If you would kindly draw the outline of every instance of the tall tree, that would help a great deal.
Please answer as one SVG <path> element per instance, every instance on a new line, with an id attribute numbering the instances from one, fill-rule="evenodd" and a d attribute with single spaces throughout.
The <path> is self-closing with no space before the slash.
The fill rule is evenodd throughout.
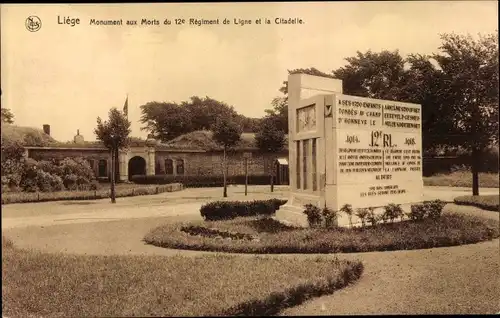
<path id="1" fill-rule="evenodd" d="M 1 121 L 2 123 L 6 123 L 13 124 L 14 122 L 14 116 L 10 109 L 5 108 L 1 108 Z"/>
<path id="2" fill-rule="evenodd" d="M 356 56 L 345 58 L 348 64 L 345 66 L 333 71 L 333 77 L 342 80 L 344 94 L 379 99 L 395 100 L 399 99 L 401 87 L 404 85 L 405 77 L 405 72 L 404 67 L 405 63 L 404 59 L 397 50 L 392 52 L 385 50 L 379 53 L 375 53 L 370 51 L 363 53 L 358 51 Z"/>
<path id="3" fill-rule="evenodd" d="M 144 105 L 140 106 L 142 113 L 140 122 L 146 125 L 140 129 L 146 130 L 156 138 L 166 142 L 186 133 L 193 131 L 191 120 L 191 115 L 186 108 L 175 103 L 167 102 L 149 102 Z"/>
<path id="4" fill-rule="evenodd" d="M 440 92 L 445 100 L 450 104 L 450 112 L 446 114 L 454 121 L 456 131 L 463 137 L 454 140 L 472 153 L 472 188 L 473 195 L 479 195 L 479 187 L 478 176 L 481 160 L 481 155 L 492 143 L 498 143 L 498 131 L 499 127 L 498 118 L 499 113 L 498 86 L 499 75 L 498 66 L 498 32 L 494 34 L 480 35 L 476 41 L 469 35 L 441 34 L 442 43 L 439 54 L 434 54 L 433 58 L 438 62 L 443 74 L 444 86 Z"/>
<path id="5" fill-rule="evenodd" d="M 105 146 L 110 150 L 111 158 L 111 202 L 116 204 L 115 187 L 115 171 L 116 165 L 115 163 L 117 159 L 119 149 L 125 148 L 129 142 L 129 136 L 131 132 L 131 123 L 123 113 L 116 108 L 112 108 L 109 112 L 109 120 L 103 122 L 99 116 L 97 119 L 97 126 L 94 131 L 98 140 L 102 141 Z"/>
<path id="6" fill-rule="evenodd" d="M 197 96 L 192 96 L 189 102 L 183 102 L 181 105 L 189 112 L 193 130 L 210 130 L 217 120 L 219 118 L 227 119 L 238 115 L 234 108 L 223 102 L 219 101 L 207 96 L 204 99 Z"/>
<path id="7" fill-rule="evenodd" d="M 227 159 L 226 155 L 228 150 L 235 146 L 241 138 L 241 128 L 238 123 L 231 118 L 218 118 L 215 123 L 211 128 L 213 133 L 212 139 L 223 148 L 223 197 L 227 197 Z"/>
<path id="8" fill-rule="evenodd" d="M 275 162 L 277 158 L 277 153 L 284 148 L 285 142 L 285 132 L 281 129 L 277 127 L 277 119 L 271 116 L 266 116 L 263 120 L 261 124 L 260 129 L 256 134 L 256 142 L 258 147 L 262 153 L 271 153 L 270 172 L 270 178 L 271 192 L 275 191 L 274 190 Z"/>

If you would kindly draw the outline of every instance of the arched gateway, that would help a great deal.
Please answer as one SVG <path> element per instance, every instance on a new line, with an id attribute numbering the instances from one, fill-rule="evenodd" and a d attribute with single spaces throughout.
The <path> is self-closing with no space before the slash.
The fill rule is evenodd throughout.
<path id="1" fill-rule="evenodd" d="M 128 165 L 128 179 L 131 180 L 132 175 L 145 175 L 146 173 L 146 160 L 143 158 L 139 156 L 134 156 L 129 160 Z"/>

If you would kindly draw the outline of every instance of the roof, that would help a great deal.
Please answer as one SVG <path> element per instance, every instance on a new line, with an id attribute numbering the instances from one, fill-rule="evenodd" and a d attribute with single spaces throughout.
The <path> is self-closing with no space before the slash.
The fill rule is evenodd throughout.
<path id="1" fill-rule="evenodd" d="M 206 130 L 199 130 L 201 131 L 196 131 L 182 135 L 166 143 L 165 146 L 170 148 L 174 148 L 182 150 L 203 150 L 207 151 L 222 150 L 222 147 L 215 142 L 212 138 L 213 132 Z M 233 149 L 240 150 L 258 150 L 255 139 L 255 133 L 242 133 L 240 140 Z M 287 148 L 287 144 L 285 143 L 284 151 Z"/>

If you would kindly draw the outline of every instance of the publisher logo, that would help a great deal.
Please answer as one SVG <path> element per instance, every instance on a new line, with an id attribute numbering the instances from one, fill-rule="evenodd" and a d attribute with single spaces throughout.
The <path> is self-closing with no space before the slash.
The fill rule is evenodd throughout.
<path id="1" fill-rule="evenodd" d="M 39 31 L 42 25 L 40 18 L 37 16 L 29 16 L 26 20 L 25 25 L 28 31 L 33 32 Z"/>

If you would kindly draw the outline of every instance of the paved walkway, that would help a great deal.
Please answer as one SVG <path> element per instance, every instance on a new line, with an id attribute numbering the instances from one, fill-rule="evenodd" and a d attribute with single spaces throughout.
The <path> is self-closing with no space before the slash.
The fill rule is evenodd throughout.
<path id="1" fill-rule="evenodd" d="M 456 247 L 422 250 L 322 255 L 326 257 L 338 257 L 348 259 L 360 259 L 365 265 L 365 273 L 357 283 L 330 296 L 320 297 L 286 311 L 282 315 L 392 314 L 427 314 L 431 313 L 450 314 L 471 313 L 486 314 L 500 311 L 498 300 L 500 289 L 499 273 L 500 261 L 498 255 L 499 239 L 493 241 Z M 220 189 L 188 189 L 181 192 L 129 198 L 119 198 L 117 204 L 111 205 L 108 200 L 90 201 L 54 202 L 31 204 L 2 205 L 2 233 L 12 239 L 17 247 L 38 249 L 48 252 L 60 252 L 93 255 L 181 255 L 191 256 L 211 253 L 207 252 L 170 250 L 144 244 L 141 240 L 151 228 L 165 223 L 200 219 L 199 208 L 204 202 L 222 198 Z M 251 196 L 245 197 L 242 188 L 234 187 L 229 190 L 229 200 L 286 197 L 286 188 L 282 188 L 272 195 L 267 187 L 252 187 Z M 438 187 L 426 187 L 426 199 L 450 200 L 454 197 L 470 193 L 470 189 L 461 190 Z M 491 218 L 499 220 L 499 213 L 448 204 L 445 209 Z M 316 257 L 317 255 L 275 255 L 267 257 Z M 481 190 L 481 194 L 497 194 L 499 189 Z"/>

